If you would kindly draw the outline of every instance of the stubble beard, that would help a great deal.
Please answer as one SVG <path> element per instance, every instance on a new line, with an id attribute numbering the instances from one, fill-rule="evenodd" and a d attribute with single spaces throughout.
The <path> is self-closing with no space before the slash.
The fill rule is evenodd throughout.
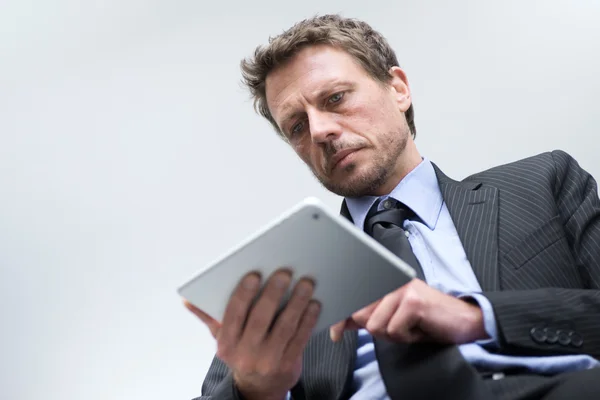
<path id="1" fill-rule="evenodd" d="M 398 159 L 402 154 L 407 144 L 409 132 L 402 129 L 398 131 L 388 133 L 387 138 L 378 154 L 374 154 L 368 166 L 363 166 L 361 172 L 355 172 L 359 166 L 354 162 L 344 167 L 343 174 L 349 177 L 343 181 L 335 181 L 319 175 L 313 170 L 313 174 L 326 189 L 342 197 L 359 197 L 369 195 L 373 195 L 380 187 L 384 185 L 395 171 Z"/>

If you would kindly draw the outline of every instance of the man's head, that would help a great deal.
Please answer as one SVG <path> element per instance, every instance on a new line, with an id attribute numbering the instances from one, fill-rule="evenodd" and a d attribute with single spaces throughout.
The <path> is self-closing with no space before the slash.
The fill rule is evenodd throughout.
<path id="1" fill-rule="evenodd" d="M 300 22 L 282 34 L 270 40 L 266 47 L 257 47 L 253 59 L 242 60 L 242 71 L 245 82 L 254 98 L 256 108 L 290 144 L 326 188 L 339 195 L 352 197 L 389 191 L 395 186 L 414 160 L 402 156 L 409 144 L 409 153 L 413 153 L 415 130 L 410 92 L 404 72 L 399 68 L 395 54 L 383 37 L 364 22 L 329 15 Z"/>

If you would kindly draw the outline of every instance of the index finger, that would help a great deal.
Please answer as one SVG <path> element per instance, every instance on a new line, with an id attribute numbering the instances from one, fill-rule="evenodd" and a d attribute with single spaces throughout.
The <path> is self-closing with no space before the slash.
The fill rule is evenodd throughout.
<path id="1" fill-rule="evenodd" d="M 364 327 L 377 306 L 379 305 L 380 301 L 376 301 L 352 314 L 351 319 L 357 324 Z"/>

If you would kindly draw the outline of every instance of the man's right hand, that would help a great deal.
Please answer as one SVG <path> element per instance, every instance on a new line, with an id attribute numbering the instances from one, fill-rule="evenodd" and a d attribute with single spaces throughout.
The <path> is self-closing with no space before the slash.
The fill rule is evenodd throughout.
<path id="1" fill-rule="evenodd" d="M 234 292 L 228 304 L 221 323 L 220 323 L 186 301 L 185 306 L 206 324 L 217 341 L 217 355 L 232 371 L 235 384 L 243 396 L 249 400 L 283 400 L 288 392 L 299 380 L 302 368 L 302 354 L 317 320 L 320 310 L 320 305 L 312 299 L 314 284 L 309 280 L 301 279 L 295 287 L 286 307 L 276 316 L 280 303 L 291 282 L 291 275 L 289 271 L 279 270 L 269 278 L 261 295 L 253 305 L 253 300 L 260 290 L 261 282 L 259 275 L 252 273 L 243 278 Z"/>

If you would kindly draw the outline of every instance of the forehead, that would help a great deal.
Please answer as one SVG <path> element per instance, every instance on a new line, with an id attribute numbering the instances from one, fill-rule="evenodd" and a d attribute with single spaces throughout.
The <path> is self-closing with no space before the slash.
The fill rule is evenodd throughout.
<path id="1" fill-rule="evenodd" d="M 277 120 L 281 113 L 301 98 L 308 100 L 321 91 L 326 90 L 328 86 L 332 86 L 341 81 L 354 81 L 368 77 L 367 73 L 357 61 L 345 51 L 326 45 L 305 47 L 287 62 L 268 74 L 266 81 L 266 96 L 268 105 L 273 117 Z"/>

